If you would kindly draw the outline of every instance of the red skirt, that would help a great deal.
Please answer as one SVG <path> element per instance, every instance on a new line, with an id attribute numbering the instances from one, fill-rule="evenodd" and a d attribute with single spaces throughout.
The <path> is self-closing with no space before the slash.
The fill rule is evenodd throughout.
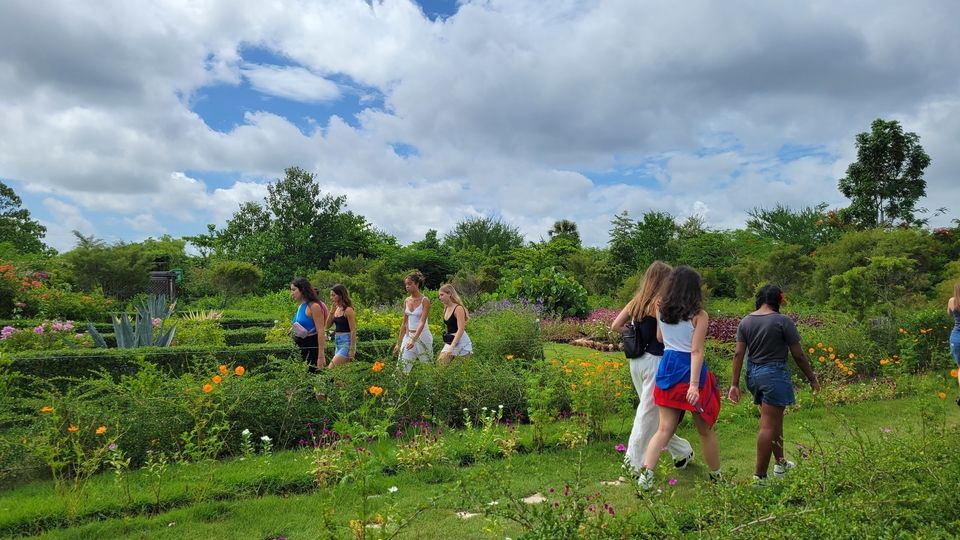
<path id="1" fill-rule="evenodd" d="M 686 399 L 686 394 L 689 387 L 689 382 L 679 382 L 665 390 L 655 385 L 654 390 L 654 400 L 656 405 L 676 409 L 690 411 L 701 416 L 707 422 L 708 426 L 712 428 L 718 419 L 721 406 L 721 399 L 717 381 L 713 373 L 708 371 L 704 387 L 700 389 L 700 400 L 697 406 L 691 405 Z"/>

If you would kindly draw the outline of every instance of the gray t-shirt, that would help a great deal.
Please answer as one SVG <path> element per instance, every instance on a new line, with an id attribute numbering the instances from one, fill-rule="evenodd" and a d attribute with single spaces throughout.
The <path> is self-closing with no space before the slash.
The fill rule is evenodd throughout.
<path id="1" fill-rule="evenodd" d="M 749 314 L 739 322 L 735 341 L 747 343 L 747 361 L 756 364 L 764 364 L 774 362 L 786 362 L 789 346 L 800 342 L 800 336 L 793 321 L 788 317 L 779 313 L 771 313 L 761 315 Z"/>

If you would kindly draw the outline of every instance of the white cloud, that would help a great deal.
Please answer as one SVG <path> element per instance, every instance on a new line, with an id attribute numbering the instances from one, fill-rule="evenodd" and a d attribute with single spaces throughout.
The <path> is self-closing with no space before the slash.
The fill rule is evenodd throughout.
<path id="1" fill-rule="evenodd" d="M 0 177 L 18 180 L 31 192 L 62 196 L 92 233 L 107 219 L 146 234 L 203 232 L 206 222 L 221 223 L 244 201 L 263 199 L 266 179 L 276 178 L 291 164 L 316 172 L 324 191 L 348 195 L 349 206 L 404 242 L 421 238 L 427 228 L 448 229 L 465 216 L 496 212 L 535 240 L 557 219 L 574 219 L 588 244 L 605 244 L 610 220 L 618 212 L 668 211 L 682 217 L 701 211 L 712 226 L 740 227 L 748 209 L 782 202 L 795 206 L 844 203 L 835 186 L 853 155 L 853 137 L 877 117 L 901 119 L 906 130 L 917 132 L 934 161 L 929 169 L 927 207 L 960 207 L 960 189 L 954 186 L 960 163 L 953 148 L 958 136 L 960 36 L 953 29 L 960 5 L 947 0 L 927 0 L 920 5 L 817 1 L 791 5 L 695 0 L 680 6 L 627 0 L 544 2 L 495 0 L 465 1 L 453 17 L 431 22 L 408 0 L 281 2 L 155 0 L 134 5 L 118 0 L 89 5 L 64 1 L 40 7 L 24 0 L 0 3 L 0 123 L 11 136 L 0 139 Z M 333 117 L 307 135 L 289 120 L 249 102 L 239 124 L 225 132 L 214 131 L 192 110 L 205 86 L 243 82 L 266 94 L 332 107 L 338 99 L 357 99 L 372 108 L 354 119 Z M 300 66 L 279 67 L 248 63 L 238 51 L 249 46 L 269 48 Z M 635 170 L 658 181 L 655 186 L 628 176 L 621 182 L 590 182 L 583 171 Z M 241 179 L 227 187 L 210 186 L 183 171 L 239 171 Z M 781 162 L 777 152 L 790 145 L 818 148 L 825 154 Z M 49 234 L 69 238 L 66 221 L 53 219 Z M 404 158 L 392 151 L 394 142 L 413 146 L 417 154 Z M 337 88 L 340 78 L 363 88 Z"/>
<path id="2" fill-rule="evenodd" d="M 304 102 L 318 102 L 334 100 L 340 96 L 340 92 L 336 84 L 303 68 L 297 67 L 287 67 L 251 64 L 245 64 L 243 68 L 243 76 L 249 80 L 252 87 L 262 93 Z"/>

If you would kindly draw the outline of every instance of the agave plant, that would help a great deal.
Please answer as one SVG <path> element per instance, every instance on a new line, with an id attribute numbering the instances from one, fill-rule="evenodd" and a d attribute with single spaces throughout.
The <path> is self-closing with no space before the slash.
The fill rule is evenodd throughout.
<path id="1" fill-rule="evenodd" d="M 175 308 L 175 304 L 167 304 L 164 296 L 154 295 L 148 299 L 141 302 L 136 308 L 136 313 L 132 321 L 125 312 L 111 318 L 118 348 L 133 348 L 153 346 L 158 347 L 169 347 L 173 340 L 176 328 L 175 323 L 164 334 L 164 328 L 166 321 L 172 314 Z M 88 322 L 88 331 L 97 347 L 108 348 L 108 344 L 92 324 Z"/>
<path id="2" fill-rule="evenodd" d="M 218 310 L 211 309 L 209 310 L 192 310 L 181 314 L 181 318 L 188 320 L 195 321 L 218 320 L 222 319 L 223 312 Z"/>

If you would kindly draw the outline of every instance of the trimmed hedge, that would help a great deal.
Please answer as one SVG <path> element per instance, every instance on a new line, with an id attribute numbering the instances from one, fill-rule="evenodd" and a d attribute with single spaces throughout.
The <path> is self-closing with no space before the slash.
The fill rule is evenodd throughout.
<path id="1" fill-rule="evenodd" d="M 137 372 L 137 360 L 141 359 L 155 364 L 171 374 L 176 375 L 189 371 L 194 358 L 213 358 L 219 363 L 244 365 L 249 368 L 268 365 L 270 356 L 283 358 L 292 357 L 299 359 L 298 350 L 292 342 L 281 344 L 250 344 L 224 348 L 198 347 L 143 348 L 135 349 L 75 349 L 52 351 L 27 351 L 10 355 L 12 363 L 10 369 L 26 376 L 48 377 L 86 377 L 99 370 L 107 370 L 116 380 L 122 375 L 128 375 Z M 373 341 L 359 341 L 356 353 L 355 360 L 369 362 L 391 358 L 394 340 L 377 340 Z M 328 341 L 325 351 L 327 359 L 332 358 L 334 350 L 332 341 Z"/>

